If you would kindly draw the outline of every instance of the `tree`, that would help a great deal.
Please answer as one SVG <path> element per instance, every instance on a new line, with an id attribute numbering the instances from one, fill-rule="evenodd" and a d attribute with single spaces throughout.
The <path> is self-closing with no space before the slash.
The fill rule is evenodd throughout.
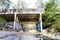
<path id="1" fill-rule="evenodd" d="M 8 9 L 9 8 L 10 0 L 0 0 L 1 5 L 0 3 L 0 9 Z"/>
<path id="2" fill-rule="evenodd" d="M 37 0 L 37 2 L 35 4 L 36 7 L 39 8 L 44 8 L 43 0 Z"/>
<path id="3" fill-rule="evenodd" d="M 58 6 L 57 2 L 54 2 L 57 0 L 50 0 L 50 1 L 46 3 L 46 6 L 44 14 L 46 16 L 45 21 L 51 21 L 51 19 L 54 20 L 55 14 L 55 13 L 57 10 L 57 6 Z"/>
<path id="4" fill-rule="evenodd" d="M 27 6 L 26 2 L 22 1 L 23 0 L 18 0 L 18 1 L 14 8 L 17 9 L 23 8 L 27 8 Z"/>
<path id="5" fill-rule="evenodd" d="M 60 19 L 60 14 L 59 17 L 56 13 L 56 12 L 60 12 L 60 9 L 56 8 L 58 7 L 58 2 L 57 4 L 58 0 L 50 0 L 50 1 L 46 3 L 46 7 L 45 11 L 43 15 L 45 18 L 43 18 L 44 22 L 43 20 L 43 26 L 45 21 L 45 24 L 47 24 L 51 23 L 51 26 L 50 24 L 49 28 L 54 29 L 60 31 L 60 21 L 59 23 Z M 47 23 L 47 22 L 48 22 L 49 23 Z"/>

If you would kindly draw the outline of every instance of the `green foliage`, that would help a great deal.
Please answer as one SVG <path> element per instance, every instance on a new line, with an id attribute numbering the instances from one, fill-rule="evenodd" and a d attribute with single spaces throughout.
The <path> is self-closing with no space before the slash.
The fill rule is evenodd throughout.
<path id="1" fill-rule="evenodd" d="M 54 1 L 56 0 L 50 0 L 50 1 L 46 3 L 46 8 L 44 14 L 46 18 L 45 17 L 45 21 L 51 21 L 51 18 L 53 21 L 55 17 L 55 13 L 57 10 L 57 2 Z"/>
<path id="2" fill-rule="evenodd" d="M 10 4 L 10 0 L 0 0 L 1 6 L 0 5 L 1 9 L 8 9 Z"/>
<path id="3" fill-rule="evenodd" d="M 55 11 L 56 7 L 57 9 L 58 3 L 54 1 L 56 1 L 57 0 L 50 0 L 50 1 L 46 3 L 46 11 Z"/>
<path id="4" fill-rule="evenodd" d="M 46 17 L 45 20 L 46 21 L 51 21 L 51 19 L 53 19 L 55 15 L 55 11 L 57 7 L 56 2 L 55 4 L 55 0 L 53 0 L 51 1 L 46 3 L 46 9 L 44 13 L 45 17 Z"/>
<path id="5" fill-rule="evenodd" d="M 50 0 L 50 1 L 46 3 L 46 8 L 44 13 L 43 16 L 45 16 L 43 23 L 45 22 L 46 22 L 45 25 L 47 22 L 48 22 L 52 24 L 49 28 L 52 28 L 57 30 L 60 31 L 60 15 L 57 15 L 56 12 L 60 12 L 60 9 L 57 8 L 58 6 L 57 0 Z M 43 24 L 43 25 L 44 25 L 44 24 Z"/>
<path id="6" fill-rule="evenodd" d="M 0 17 L 0 24 L 4 24 L 6 21 L 4 18 Z"/>
<path id="7" fill-rule="evenodd" d="M 60 15 L 56 15 L 55 20 L 57 21 L 53 22 L 55 23 L 51 25 L 51 29 L 52 28 L 59 30 L 58 29 L 60 30 Z"/>
<path id="8" fill-rule="evenodd" d="M 46 21 L 50 21 L 55 20 L 53 19 L 55 15 L 55 14 L 52 13 L 54 12 L 49 12 L 45 11 L 44 17 L 45 15 L 45 21 L 48 22 Z M 53 20 L 51 20 L 51 19 L 52 19 Z"/>

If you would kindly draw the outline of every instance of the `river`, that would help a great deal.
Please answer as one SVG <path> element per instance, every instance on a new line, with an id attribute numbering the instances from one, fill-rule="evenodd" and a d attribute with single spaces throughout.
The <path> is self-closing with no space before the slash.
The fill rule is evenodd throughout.
<path id="1" fill-rule="evenodd" d="M 20 40 L 40 40 L 43 39 L 43 40 L 60 40 L 60 39 L 52 39 L 42 35 L 42 34 L 32 34 L 31 35 L 27 33 L 27 34 L 23 34 L 21 35 L 21 39 Z M 12 32 L 8 32 L 8 31 L 0 31 L 0 40 L 18 40 L 18 36 L 17 35 L 19 34 L 17 32 L 14 32 L 12 31 Z M 57 35 L 56 38 L 60 38 L 60 35 Z M 13 35 L 9 35 L 9 34 L 13 34 Z M 5 36 L 4 36 L 5 35 Z M 8 35 L 8 36 L 7 35 Z M 20 36 L 20 35 L 19 36 Z M 19 38 L 20 38 L 20 37 Z"/>
<path id="2" fill-rule="evenodd" d="M 4 31 L 0 31 L 0 40 L 18 40 L 20 38 L 20 40 L 40 40 L 40 38 L 37 38 L 39 37 L 35 34 L 31 34 L 31 35 L 27 33 L 28 34 L 24 34 L 20 35 L 16 32 L 10 32 Z M 16 36 L 18 35 L 21 36 L 21 37 Z"/>

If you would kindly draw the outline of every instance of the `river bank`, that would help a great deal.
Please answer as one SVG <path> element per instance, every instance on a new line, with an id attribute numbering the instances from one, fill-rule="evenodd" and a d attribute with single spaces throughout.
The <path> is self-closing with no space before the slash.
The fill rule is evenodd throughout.
<path id="1" fill-rule="evenodd" d="M 60 32 L 48 32 L 45 30 L 43 30 L 42 35 L 52 39 L 60 39 Z"/>

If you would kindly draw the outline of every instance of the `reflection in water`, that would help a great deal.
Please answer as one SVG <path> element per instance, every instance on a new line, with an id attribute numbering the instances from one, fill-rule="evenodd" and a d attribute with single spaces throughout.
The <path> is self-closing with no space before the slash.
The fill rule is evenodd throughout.
<path id="1" fill-rule="evenodd" d="M 15 36 L 10 36 L 6 38 L 4 39 L 6 40 L 17 40 L 17 37 Z"/>
<path id="2" fill-rule="evenodd" d="M 42 35 L 36 34 L 29 35 L 23 34 L 22 35 L 20 40 L 40 40 L 41 36 Z M 10 36 L 0 39 L 1 40 L 17 40 L 17 36 Z"/>
<path id="3" fill-rule="evenodd" d="M 37 39 L 38 38 L 36 34 L 31 34 L 31 35 L 27 33 L 27 34 L 22 34 L 22 35 L 19 35 L 18 33 L 14 33 L 14 32 L 4 32 L 4 31 L 2 31 L 0 33 L 1 34 L 0 37 L 1 37 L 1 35 L 2 35 L 3 38 L 0 38 L 0 40 L 17 40 L 18 39 L 18 36 L 17 35 L 19 35 L 21 37 L 21 40 L 39 40 L 39 39 Z M 3 35 L 5 35 L 5 39 Z M 11 33 L 12 35 L 10 35 Z M 27 35 L 28 34 L 28 35 Z M 8 35 L 8 36 L 7 36 Z"/>
<path id="4" fill-rule="evenodd" d="M 52 39 L 48 37 L 44 36 L 43 35 L 43 40 L 60 40 L 58 39 Z"/>
<path id="5" fill-rule="evenodd" d="M 20 40 L 32 40 L 37 37 L 34 36 L 32 35 L 22 35 L 22 39 Z"/>
<path id="6" fill-rule="evenodd" d="M 42 36 L 42 34 L 32 34 L 31 35 L 27 33 L 27 34 L 22 34 L 22 36 L 20 35 L 19 36 L 21 36 L 21 40 L 40 40 L 43 39 L 43 40 L 60 40 L 60 39 L 52 39 L 45 36 Z M 18 33 L 15 34 L 15 36 L 14 35 L 7 36 L 5 38 L 0 38 L 0 40 L 17 40 L 18 36 L 17 35 L 18 35 Z M 13 33 L 14 34 L 13 32 L 4 32 L 4 33 L 3 32 L 0 32 L 0 37 L 1 37 L 1 35 L 6 35 L 6 34 L 10 34 Z M 16 34 L 17 34 L 17 35 Z M 28 35 L 27 35 L 28 34 Z M 38 39 L 39 38 L 39 39 Z"/>
<path id="7" fill-rule="evenodd" d="M 12 32 L 4 31 L 0 31 L 0 40 L 17 40 L 17 32 Z"/>
<path id="8" fill-rule="evenodd" d="M 22 39 L 21 40 L 41 40 L 41 35 L 38 34 L 25 35 L 26 34 L 22 35 Z M 39 36 L 38 36 L 39 35 Z M 40 36 L 40 37 L 39 36 Z"/>
<path id="9" fill-rule="evenodd" d="M 1 40 L 17 40 L 17 37 L 15 36 L 11 36 L 4 38 L 0 39 Z"/>

